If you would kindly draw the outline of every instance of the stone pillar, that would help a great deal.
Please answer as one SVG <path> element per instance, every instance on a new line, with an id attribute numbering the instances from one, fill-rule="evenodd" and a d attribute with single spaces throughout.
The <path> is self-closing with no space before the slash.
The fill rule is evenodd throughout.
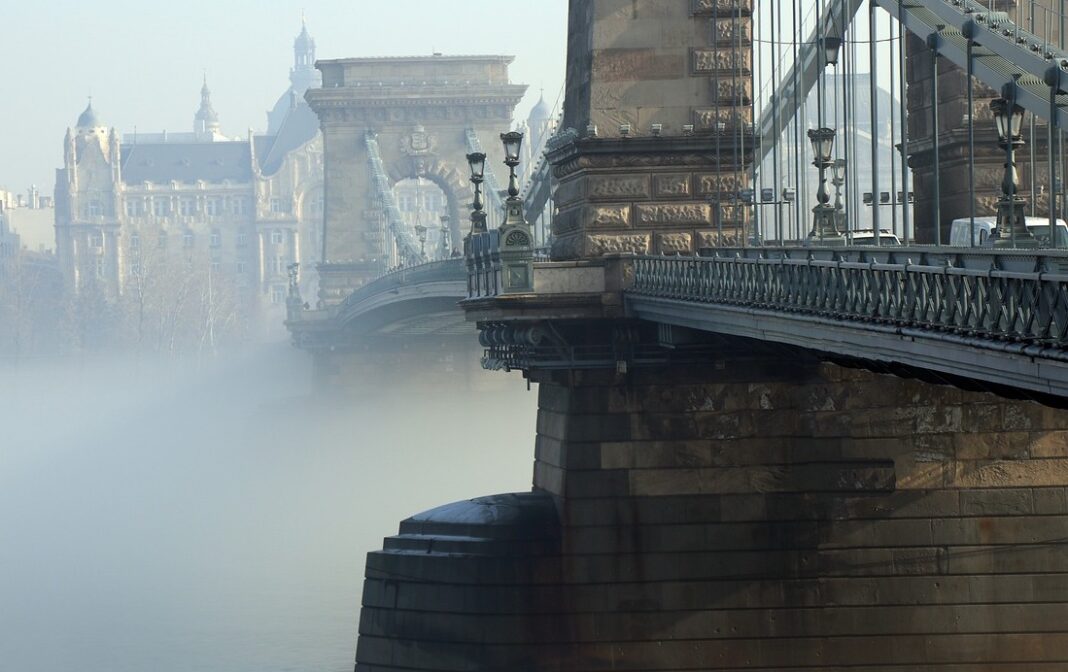
<path id="1" fill-rule="evenodd" d="M 740 243 L 747 212 L 732 200 L 746 184 L 753 142 L 752 123 L 751 0 L 702 0 L 667 2 L 656 0 L 590 0 L 570 4 L 567 89 L 563 127 L 573 129 L 572 141 L 548 153 L 560 184 L 553 198 L 559 210 L 552 223 L 554 260 L 593 257 L 615 252 L 690 254 L 702 247 Z"/>
<path id="2" fill-rule="evenodd" d="M 1029 402 L 822 363 L 795 353 L 752 358 L 731 347 L 718 362 L 630 372 L 580 371 L 541 374 L 534 493 L 486 498 L 444 507 L 412 518 L 368 562 L 356 670 L 745 670 L 794 669 L 892 671 L 1055 670 L 1068 661 L 1068 557 L 1063 542 L 1068 524 L 1068 413 Z"/>

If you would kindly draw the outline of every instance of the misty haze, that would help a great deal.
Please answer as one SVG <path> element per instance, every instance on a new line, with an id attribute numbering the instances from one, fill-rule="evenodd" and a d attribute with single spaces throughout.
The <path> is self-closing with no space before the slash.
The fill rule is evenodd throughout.
<path id="1" fill-rule="evenodd" d="M 168 5 L 132 0 L 57 0 L 4 6 L 0 58 L 7 68 L 0 118 L 0 672 L 346 672 L 1065 672 L 1068 667 L 1068 0 L 907 0 L 310 0 L 306 3 L 200 0 Z"/>
<path id="2" fill-rule="evenodd" d="M 536 396 L 521 380 L 480 372 L 473 325 L 452 338 L 461 351 L 418 340 L 380 359 L 372 353 L 330 386 L 330 365 L 317 370 L 312 353 L 296 348 L 284 325 L 295 294 L 312 309 L 324 306 L 316 267 L 324 255 L 323 144 L 319 120 L 304 98 L 323 78 L 315 63 L 324 59 L 491 53 L 514 57 L 511 78 L 526 84 L 514 101 L 517 126 L 536 108 L 547 117 L 562 85 L 566 2 L 521 8 L 523 23 L 543 34 L 538 43 L 517 44 L 486 29 L 472 47 L 470 16 L 499 16 L 500 3 L 358 2 L 252 3 L 195 1 L 176 8 L 115 0 L 101 3 L 58 2 L 4 8 L 4 59 L 31 57 L 41 68 L 0 111 L 0 265 L 0 669 L 21 672 L 79 669 L 94 672 L 336 672 L 352 668 L 366 556 L 409 515 L 455 500 L 530 488 Z M 468 210 L 440 180 L 419 167 L 392 189 L 407 239 L 425 238 L 423 263 L 449 257 L 459 244 L 440 217 L 466 218 Z M 382 270 L 414 262 L 393 249 L 375 257 Z"/>

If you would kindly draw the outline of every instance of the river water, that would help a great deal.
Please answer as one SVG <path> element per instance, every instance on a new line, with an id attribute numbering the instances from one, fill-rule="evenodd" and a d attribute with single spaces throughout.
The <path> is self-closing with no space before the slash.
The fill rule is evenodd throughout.
<path id="1" fill-rule="evenodd" d="M 479 495 L 530 489 L 536 398 L 518 379 L 492 393 L 470 396 L 459 390 L 378 388 L 376 392 L 339 404 L 313 397 L 307 358 L 281 342 L 204 363 L 154 364 L 121 360 L 38 362 L 0 371 L 0 669 L 15 672 L 335 672 L 352 669 L 364 558 L 408 515 L 444 503 Z"/>

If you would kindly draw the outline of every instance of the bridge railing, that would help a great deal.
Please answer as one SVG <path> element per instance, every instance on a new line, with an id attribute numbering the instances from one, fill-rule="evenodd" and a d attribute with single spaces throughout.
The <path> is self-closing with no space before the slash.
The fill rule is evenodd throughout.
<path id="1" fill-rule="evenodd" d="M 755 248 L 743 250 L 717 250 L 705 257 L 637 257 L 631 293 L 683 301 L 730 305 L 837 320 L 884 324 L 949 332 L 964 336 L 1059 348 L 1068 348 L 1068 257 L 1065 253 L 983 252 L 899 248 L 892 253 L 878 253 L 868 249 L 803 250 L 782 248 Z"/>
<path id="2" fill-rule="evenodd" d="M 403 287 L 439 282 L 462 282 L 465 276 L 465 263 L 462 257 L 456 257 L 434 261 L 395 269 L 363 285 L 351 293 L 339 307 L 339 312 L 343 313 L 362 302 L 377 295 L 398 290 Z"/>

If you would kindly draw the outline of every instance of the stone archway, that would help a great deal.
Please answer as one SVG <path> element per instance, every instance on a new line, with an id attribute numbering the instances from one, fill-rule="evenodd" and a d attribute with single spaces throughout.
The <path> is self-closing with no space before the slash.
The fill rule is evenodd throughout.
<path id="1" fill-rule="evenodd" d="M 430 156 L 421 161 L 398 161 L 389 167 L 389 176 L 393 186 L 406 179 L 422 178 L 436 185 L 444 195 L 447 203 L 446 210 L 450 219 L 450 247 L 455 250 L 460 248 L 465 231 L 463 223 L 469 219 L 465 216 L 469 210 L 469 204 L 473 198 L 473 191 L 464 165 L 463 171 L 453 163 L 444 161 L 436 157 Z"/>
<path id="2" fill-rule="evenodd" d="M 503 152 L 497 137 L 511 127 L 514 111 L 527 86 L 511 84 L 507 75 L 511 56 L 431 56 L 425 57 L 343 59 L 318 63 L 323 73 L 323 89 L 310 89 L 305 97 L 320 119 L 324 142 L 325 184 L 325 266 L 344 266 L 346 287 L 355 287 L 382 271 L 388 248 L 385 218 L 372 176 L 371 153 L 366 137 L 370 131 L 377 139 L 375 150 L 391 182 L 417 176 L 433 181 L 445 193 L 451 220 L 453 250 L 461 246 L 471 188 L 465 156 L 468 152 L 468 132 L 472 130 L 488 155 L 487 170 L 494 170 L 502 184 Z"/>

